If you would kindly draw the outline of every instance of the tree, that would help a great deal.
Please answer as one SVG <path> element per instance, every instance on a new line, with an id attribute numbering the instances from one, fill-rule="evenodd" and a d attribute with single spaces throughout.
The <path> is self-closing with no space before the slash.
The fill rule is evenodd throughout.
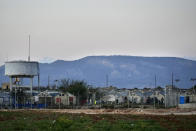
<path id="1" fill-rule="evenodd" d="M 67 87 L 68 89 L 71 84 L 72 83 L 74 82 L 69 79 L 63 79 L 60 81 L 60 85 L 59 89 L 64 92 L 68 91 L 67 90 Z"/>
<path id="2" fill-rule="evenodd" d="M 164 89 L 160 86 L 156 87 L 157 90 L 162 90 Z"/>
<path id="3" fill-rule="evenodd" d="M 79 80 L 73 80 L 67 79 L 63 79 L 63 81 L 62 79 L 60 83 L 60 87 L 59 89 L 64 92 L 68 92 L 73 94 L 78 97 L 79 97 L 79 101 L 86 100 L 87 98 L 87 87 L 88 87 L 86 83 L 86 82 Z"/>
<path id="4" fill-rule="evenodd" d="M 96 94 L 96 99 L 100 99 L 99 100 L 104 96 L 104 93 L 100 91 L 100 89 L 99 88 L 95 88 L 94 90 Z"/>
<path id="5" fill-rule="evenodd" d="M 147 97 L 146 103 L 148 104 L 152 104 L 153 103 L 153 99 L 149 97 Z"/>
<path id="6" fill-rule="evenodd" d="M 195 84 L 194 86 L 192 86 L 191 90 L 193 90 L 195 94 L 196 86 Z"/>

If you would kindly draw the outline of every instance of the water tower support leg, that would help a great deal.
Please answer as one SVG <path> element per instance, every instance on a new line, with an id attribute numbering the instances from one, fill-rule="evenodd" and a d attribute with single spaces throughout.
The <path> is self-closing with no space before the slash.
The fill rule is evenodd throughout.
<path id="1" fill-rule="evenodd" d="M 12 92 L 12 77 L 10 77 L 10 92 Z"/>
<path id="2" fill-rule="evenodd" d="M 38 91 L 40 94 L 40 74 L 38 74 Z"/>
<path id="3" fill-rule="evenodd" d="M 32 93 L 33 83 L 33 77 L 29 78 L 31 79 L 31 84 L 30 82 L 31 86 L 30 84 L 31 96 L 31 110 L 32 108 L 33 97 Z"/>
<path id="4" fill-rule="evenodd" d="M 10 79 L 10 93 L 12 93 L 12 85 L 13 87 L 12 83 L 13 85 L 12 81 L 12 77 L 8 78 Z M 14 108 L 12 107 L 13 101 L 13 97 L 10 99 L 12 100 L 11 104 L 12 102 L 11 107 Z"/>

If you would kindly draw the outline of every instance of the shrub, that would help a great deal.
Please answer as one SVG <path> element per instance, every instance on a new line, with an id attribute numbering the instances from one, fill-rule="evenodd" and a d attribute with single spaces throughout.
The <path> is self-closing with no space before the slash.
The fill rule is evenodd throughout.
<path id="1" fill-rule="evenodd" d="M 63 130 L 68 128 L 73 124 L 73 120 L 70 120 L 68 117 L 64 116 L 60 116 L 56 121 L 54 124 L 55 131 L 56 130 Z"/>

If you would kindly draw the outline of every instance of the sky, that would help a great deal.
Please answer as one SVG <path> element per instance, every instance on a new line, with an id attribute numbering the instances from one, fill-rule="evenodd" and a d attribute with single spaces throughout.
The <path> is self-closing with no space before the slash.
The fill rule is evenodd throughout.
<path id="1" fill-rule="evenodd" d="M 196 0 L 0 0 L 0 65 L 4 64 L 5 61 L 16 60 L 27 60 L 28 56 L 28 36 L 30 33 L 31 39 L 31 60 L 45 62 L 49 62 L 57 59 L 68 60 L 75 60 L 86 56 L 99 55 L 121 55 L 144 56 L 166 56 L 186 58 L 196 60 L 196 55 L 195 51 L 196 47 Z"/>

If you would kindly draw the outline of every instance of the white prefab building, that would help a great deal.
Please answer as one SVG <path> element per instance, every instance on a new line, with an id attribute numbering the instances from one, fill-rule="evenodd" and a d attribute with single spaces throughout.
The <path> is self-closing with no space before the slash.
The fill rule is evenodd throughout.
<path id="1" fill-rule="evenodd" d="M 159 91 L 156 91 L 150 95 L 150 98 L 155 98 L 153 97 L 157 98 L 157 100 L 161 102 L 162 101 L 163 101 L 165 97 L 163 93 Z"/>
<path id="2" fill-rule="evenodd" d="M 116 98 L 115 99 L 115 95 L 107 95 L 103 97 L 103 101 L 106 102 L 115 102 Z"/>
<path id="3" fill-rule="evenodd" d="M 143 94 L 141 92 L 133 91 L 135 92 L 130 92 L 129 97 L 130 101 L 134 103 L 137 103 L 138 104 L 142 102 L 142 100 Z"/>
<path id="4" fill-rule="evenodd" d="M 59 104 L 67 106 L 70 105 L 76 105 L 76 96 L 72 95 L 72 94 L 67 92 L 65 93 L 61 93 L 56 96 L 55 97 L 55 104 L 58 105 Z"/>

